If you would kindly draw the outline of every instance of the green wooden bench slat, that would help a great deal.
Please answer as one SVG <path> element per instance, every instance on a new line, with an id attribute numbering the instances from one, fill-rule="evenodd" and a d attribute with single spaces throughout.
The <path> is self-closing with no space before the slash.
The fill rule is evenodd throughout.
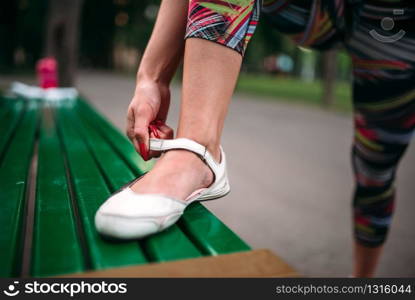
<path id="1" fill-rule="evenodd" d="M 222 222 L 200 203 L 197 202 L 190 205 L 186 210 L 183 216 L 179 221 L 179 225 L 184 229 L 198 247 L 207 255 L 215 255 L 250 250 L 250 247 Z"/>
<path id="2" fill-rule="evenodd" d="M 131 171 L 121 157 L 115 153 L 108 143 L 93 127 L 87 120 L 85 116 L 82 117 L 74 116 L 72 123 L 79 125 L 79 131 L 82 132 L 91 152 L 96 159 L 109 183 L 113 192 L 128 182 L 134 179 L 135 175 Z M 174 260 L 186 258 L 200 257 L 202 254 L 198 250 L 177 226 L 175 225 L 167 231 L 146 239 L 141 243 L 145 248 L 146 253 L 150 254 L 152 260 L 160 262 L 163 261 Z M 102 126 L 104 121 L 96 119 L 96 127 Z"/>
<path id="3" fill-rule="evenodd" d="M 106 178 L 110 186 L 110 191 L 114 192 L 131 180 L 135 178 L 135 176 L 122 158 L 118 156 L 107 142 L 89 123 L 85 118 L 80 118 L 75 110 L 69 113 L 73 121 L 75 126 L 77 126 L 78 130 L 83 136 L 85 141 L 88 146 L 90 151 L 93 155 Z"/>
<path id="4" fill-rule="evenodd" d="M 0 110 L 5 110 L 7 106 L 11 107 L 11 104 L 15 104 L 17 102 L 22 100 L 20 99 L 7 97 L 3 95 L 0 94 Z"/>
<path id="5" fill-rule="evenodd" d="M 5 124 L 7 124 L 3 122 L 3 119 L 8 111 L 11 109 L 10 105 L 7 105 L 10 101 L 11 100 L 0 96 L 0 122 Z"/>
<path id="6" fill-rule="evenodd" d="M 23 101 L 15 100 L 13 99 L 14 103 L 10 101 L 3 98 L 0 102 L 3 103 L 2 108 L 2 115 L 0 118 L 0 157 L 2 157 L 11 135 L 12 135 L 20 119 L 21 115 L 23 111 Z"/>
<path id="7" fill-rule="evenodd" d="M 203 255 L 199 250 L 192 242 L 182 231 L 176 224 L 166 230 L 145 239 L 143 242 L 147 251 L 155 261 L 159 262 L 163 262 L 175 260 L 202 257 Z"/>
<path id="8" fill-rule="evenodd" d="M 147 162 L 142 159 L 136 152 L 133 146 L 125 135 L 120 134 L 119 130 L 114 127 L 107 119 L 100 114 L 84 99 L 79 99 L 82 101 L 78 101 L 79 109 L 84 118 L 92 121 L 96 124 L 98 124 L 97 131 L 99 131 L 122 157 L 132 169 L 136 176 L 139 176 L 146 172 L 150 170 L 153 165 L 152 161 Z"/>
<path id="9" fill-rule="evenodd" d="M 38 156 L 38 166 L 35 211 L 33 242 L 32 246 L 31 275 L 36 277 L 79 272 L 85 269 L 84 259 L 80 242 L 77 236 L 77 231 L 74 217 L 66 178 L 64 160 L 62 151 L 55 125 L 52 108 L 48 107 L 44 107 L 42 113 L 42 119 L 41 123 Z"/>
<path id="10" fill-rule="evenodd" d="M 19 276 L 21 265 L 23 221 L 23 217 L 25 208 L 25 190 L 27 182 L 27 177 L 34 145 L 38 116 L 36 108 L 37 104 L 32 101 L 28 106 L 18 127 L 0 166 L 0 202 L 1 206 L 0 223 L 1 232 L 0 237 L 0 277 Z"/>
<path id="11" fill-rule="evenodd" d="M 73 120 L 70 116 L 70 109 L 63 106 L 57 109 L 57 120 L 67 157 L 81 219 L 83 226 L 87 247 L 89 251 L 89 257 L 92 269 L 96 269 L 146 263 L 146 259 L 142 254 L 136 242 L 132 242 L 116 243 L 103 240 L 96 231 L 94 225 L 94 219 L 95 213 L 102 202 L 110 196 L 110 192 L 87 146 L 78 132 L 74 128 Z"/>
<path id="12" fill-rule="evenodd" d="M 186 233 L 205 255 L 215 255 L 248 250 L 251 248 L 244 242 L 208 210 L 202 204 L 195 203 L 186 210 L 179 223 L 180 227 L 184 229 Z M 121 136 L 127 143 L 117 143 L 119 150 L 121 156 L 125 154 L 128 158 L 138 156 L 130 142 L 114 128 L 111 137 L 115 140 L 122 140 L 116 136 Z M 98 127 L 105 128 L 101 125 L 103 118 L 93 110 L 89 104 L 83 101 L 79 101 L 80 110 L 83 114 L 83 118 L 87 118 L 92 122 L 96 122 Z M 136 165 L 131 164 L 131 167 L 137 169 Z"/>

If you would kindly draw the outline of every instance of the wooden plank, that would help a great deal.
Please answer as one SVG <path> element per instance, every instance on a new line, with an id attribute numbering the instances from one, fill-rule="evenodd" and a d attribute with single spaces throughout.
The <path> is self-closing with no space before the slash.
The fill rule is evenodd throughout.
<path id="1" fill-rule="evenodd" d="M 0 118 L 0 160 L 3 156 L 5 151 L 11 137 L 15 131 L 17 125 L 20 120 L 23 111 L 24 105 L 23 101 L 15 100 L 13 102 L 10 100 L 2 99 L 1 104 L 2 102 L 2 114 Z"/>
<path id="2" fill-rule="evenodd" d="M 9 105 L 7 105 L 10 101 L 8 99 L 0 97 L 0 121 L 1 123 L 3 119 L 9 109 Z"/>
<path id="3" fill-rule="evenodd" d="M 179 225 L 186 233 L 189 237 L 205 255 L 212 255 L 225 254 L 234 252 L 251 250 L 251 248 L 221 221 L 200 203 L 192 203 L 186 210 L 183 216 L 179 221 Z"/>
<path id="4" fill-rule="evenodd" d="M 118 156 L 118 155 L 104 137 L 100 135 L 84 116 L 79 115 L 75 110 L 67 113 L 67 116 L 71 118 L 73 124 L 81 134 L 90 151 L 102 172 L 102 173 L 109 185 L 110 191 L 114 192 L 127 183 L 135 178 L 135 176 L 123 159 Z M 105 126 L 102 123 L 97 126 Z"/>
<path id="5" fill-rule="evenodd" d="M 200 203 L 195 203 L 187 208 L 183 216 L 178 223 L 179 226 L 204 255 L 215 255 L 248 250 L 251 248 L 244 242 L 225 225 Z M 128 161 L 128 158 L 138 156 L 130 142 L 115 129 L 111 133 L 111 140 L 115 141 L 119 150 L 119 155 L 124 156 Z M 107 122 L 95 112 L 92 109 L 86 102 L 79 101 L 80 111 L 83 115 L 83 118 L 87 118 L 96 124 L 96 128 L 104 128 L 103 135 L 109 132 L 103 124 Z M 140 174 L 138 167 L 133 162 L 128 165 L 137 173 Z M 122 139 L 127 141 L 123 143 L 117 142 Z M 139 159 L 135 158 L 132 160 L 136 161 Z"/>
<path id="6" fill-rule="evenodd" d="M 85 116 L 71 113 L 72 123 L 78 125 L 78 131 L 82 133 L 85 141 L 88 145 L 90 151 L 93 155 L 102 172 L 110 186 L 111 193 L 135 178 L 135 176 L 131 171 L 125 161 L 115 152 L 104 138 L 94 129 L 97 127 L 103 127 L 103 120 L 96 120 L 95 128 L 86 120 Z M 177 226 L 173 225 L 170 229 L 146 239 L 140 243 L 152 261 L 164 261 L 198 257 L 203 255 L 198 250 Z M 136 172 L 140 172 L 138 169 Z"/>
<path id="7" fill-rule="evenodd" d="M 114 149 L 127 163 L 134 172 L 136 176 L 139 176 L 146 172 L 150 170 L 153 165 L 153 161 L 146 162 L 138 155 L 133 146 L 126 136 L 122 134 L 104 117 L 95 110 L 87 101 L 80 99 L 78 103 L 79 112 L 82 114 L 83 118 L 90 120 L 96 125 L 99 125 L 95 129 L 100 132 L 102 136 L 106 139 L 108 143 L 112 145 Z"/>
<path id="8" fill-rule="evenodd" d="M 159 233 L 145 239 L 144 239 L 143 243 L 146 250 L 151 256 L 153 262 L 163 262 L 175 260 L 202 257 L 203 255 L 199 250 L 177 225 L 174 225 L 169 228 Z"/>
<path id="9" fill-rule="evenodd" d="M 1 92 L 0 94 L 0 110 L 5 110 L 7 106 L 10 106 L 10 104 L 15 103 L 21 100 L 17 98 L 12 98 L 1 95 Z"/>
<path id="10" fill-rule="evenodd" d="M 146 259 L 142 254 L 136 242 L 118 242 L 104 240 L 95 230 L 94 221 L 95 212 L 104 200 L 110 196 L 110 192 L 94 159 L 80 134 L 76 129 L 70 116 L 70 108 L 63 106 L 57 109 L 57 120 L 60 136 L 62 139 L 67 158 L 77 203 L 79 210 L 81 222 L 83 226 L 89 256 L 90 266 L 93 269 L 99 269 L 126 265 L 146 263 Z"/>
<path id="11" fill-rule="evenodd" d="M 40 131 L 38 158 L 37 186 L 36 193 L 34 229 L 32 249 L 31 272 L 31 276 L 36 277 L 70 273 L 83 271 L 85 268 L 84 259 L 80 242 L 78 238 L 76 224 L 72 208 L 69 190 L 66 177 L 64 159 L 53 115 L 52 107 L 44 107 L 42 114 L 42 119 Z"/>
<path id="12" fill-rule="evenodd" d="M 25 208 L 25 194 L 28 170 L 32 155 L 38 121 L 37 102 L 29 102 L 22 119 L 17 128 L 2 162 L 0 166 L 0 201 L 1 205 L 0 222 L 0 227 L 2 231 L 0 238 L 0 277 L 17 276 L 20 274 L 21 262 L 23 219 Z"/>
<path id="13" fill-rule="evenodd" d="M 62 276 L 65 277 L 120 278 L 127 278 L 129 277 L 138 278 L 142 277 L 147 278 L 199 278 L 244 278 L 273 277 L 299 277 L 300 275 L 290 266 L 279 257 L 266 249 L 260 249 L 251 251 L 220 255 L 213 257 L 205 257 L 158 264 L 152 264 L 111 269 L 102 271 L 73 274 Z"/>

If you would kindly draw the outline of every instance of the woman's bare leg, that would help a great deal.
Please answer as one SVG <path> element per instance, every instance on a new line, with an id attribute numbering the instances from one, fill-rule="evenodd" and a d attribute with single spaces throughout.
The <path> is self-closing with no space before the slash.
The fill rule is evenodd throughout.
<path id="1" fill-rule="evenodd" d="M 364 246 L 357 242 L 354 242 L 354 264 L 353 277 L 373 277 L 375 273 L 376 268 L 379 262 L 381 254 L 382 254 L 383 246 L 375 247 L 368 247 Z"/>
<path id="2" fill-rule="evenodd" d="M 192 139 L 206 146 L 216 159 L 220 159 L 219 145 L 225 118 L 240 68 L 242 57 L 238 52 L 210 41 L 196 38 L 191 38 L 186 40 L 184 59 L 183 89 L 179 122 L 177 137 L 183 137 Z M 132 188 L 135 192 L 164 194 L 179 199 L 184 199 L 196 189 L 206 187 L 213 181 L 213 175 L 209 168 L 193 153 L 181 150 L 174 150 L 168 152 L 160 158 L 153 169 L 141 180 L 136 183 Z"/>
<path id="3" fill-rule="evenodd" d="M 218 44 L 199 39 L 189 39 L 186 44 L 184 65 L 183 88 L 183 95 L 178 132 L 178 136 L 193 139 L 204 145 L 219 159 L 219 149 L 220 139 L 228 107 L 234 88 L 239 71 L 242 59 L 241 55 L 231 49 Z"/>

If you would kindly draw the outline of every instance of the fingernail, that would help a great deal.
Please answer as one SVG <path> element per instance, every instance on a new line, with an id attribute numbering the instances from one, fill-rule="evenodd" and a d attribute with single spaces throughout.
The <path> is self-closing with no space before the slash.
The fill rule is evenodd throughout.
<path id="1" fill-rule="evenodd" d="M 140 153 L 144 160 L 148 160 L 148 155 L 145 143 L 139 143 Z"/>
<path id="2" fill-rule="evenodd" d="M 158 133 L 158 128 L 155 126 L 150 124 L 149 127 L 151 131 L 154 135 L 156 138 L 160 138 L 159 134 Z"/>

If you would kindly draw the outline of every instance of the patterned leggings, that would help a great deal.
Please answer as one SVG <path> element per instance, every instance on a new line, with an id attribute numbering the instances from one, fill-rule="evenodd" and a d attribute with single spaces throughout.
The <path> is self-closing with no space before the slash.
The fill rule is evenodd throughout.
<path id="1" fill-rule="evenodd" d="M 356 240 L 362 244 L 371 247 L 379 246 L 385 241 L 394 208 L 395 193 L 394 182 L 397 167 L 411 139 L 415 126 L 415 33 L 413 25 L 415 21 L 415 11 L 413 1 L 364 0 L 361 6 L 350 4 L 347 0 L 190 0 L 186 38 L 195 37 L 209 40 L 233 49 L 243 55 L 257 24 L 261 8 L 265 18 L 271 26 L 288 35 L 299 45 L 321 50 L 339 46 L 345 47 L 353 61 L 353 92 L 355 135 L 352 150 L 352 160 L 356 185 L 353 201 L 354 231 Z"/>

